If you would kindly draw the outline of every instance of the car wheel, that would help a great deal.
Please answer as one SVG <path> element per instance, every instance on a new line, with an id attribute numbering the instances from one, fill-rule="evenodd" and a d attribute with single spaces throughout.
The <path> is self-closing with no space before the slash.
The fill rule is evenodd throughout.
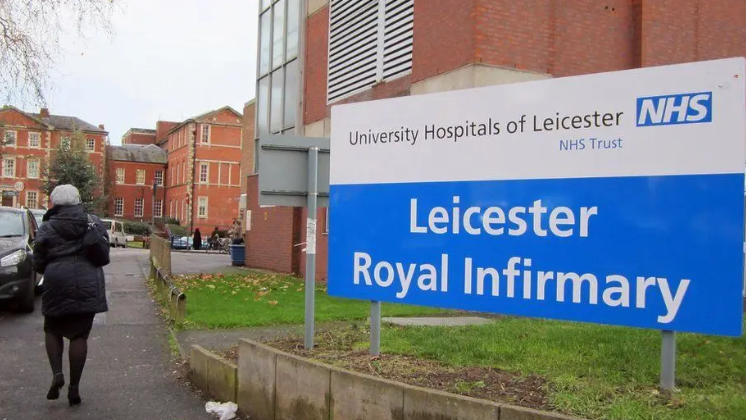
<path id="1" fill-rule="evenodd" d="M 35 292 L 34 294 L 35 285 L 33 282 L 27 289 L 26 293 L 22 296 L 19 305 L 19 311 L 23 313 L 33 313 L 35 308 L 34 309 L 35 303 Z"/>

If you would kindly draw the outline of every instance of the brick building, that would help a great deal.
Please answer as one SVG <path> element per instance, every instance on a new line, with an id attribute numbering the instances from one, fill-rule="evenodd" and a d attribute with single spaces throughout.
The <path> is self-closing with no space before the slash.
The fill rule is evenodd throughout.
<path id="1" fill-rule="evenodd" d="M 739 0 L 541 0 L 523 1 L 501 0 L 376 0 L 361 2 L 337 0 L 261 0 L 260 7 L 257 82 L 256 134 L 291 132 L 298 135 L 327 137 L 331 134 L 331 105 L 483 86 L 746 55 L 746 2 Z M 300 209 L 264 208 L 259 207 L 255 177 L 249 177 L 246 191 L 248 208 L 252 212 L 251 229 L 247 234 L 247 265 L 302 274 L 305 260 L 297 244 L 305 241 L 305 213 Z M 326 279 L 328 220 L 326 208 L 318 214 L 317 278 Z"/>
<path id="2" fill-rule="evenodd" d="M 163 217 L 164 213 L 165 181 L 167 155 L 164 150 L 153 144 L 142 145 L 136 144 L 127 144 L 120 146 L 109 146 L 107 152 L 109 163 L 110 179 L 112 183 L 113 193 L 109 203 L 108 214 L 116 218 L 151 222 L 153 218 Z M 153 190 L 155 186 L 155 198 Z"/>
<path id="3" fill-rule="evenodd" d="M 2 171 L 0 175 L 1 205 L 17 207 L 24 206 L 31 208 L 48 207 L 48 198 L 43 191 L 43 174 L 54 156 L 55 150 L 69 146 L 74 131 L 81 131 L 85 138 L 85 150 L 99 177 L 104 173 L 105 145 L 109 136 L 103 125 L 95 126 L 76 117 L 53 115 L 45 107 L 38 113 L 28 113 L 11 106 L 4 106 L 0 111 L 0 131 L 2 162 Z"/>
<path id="4" fill-rule="evenodd" d="M 224 107 L 173 125 L 158 141 L 158 145 L 167 152 L 168 159 L 165 192 L 165 211 L 167 216 L 177 219 L 189 231 L 198 228 L 205 234 L 217 227 L 222 230 L 229 228 L 234 220 L 238 219 L 241 178 L 240 166 L 242 143 L 242 127 L 243 115 L 230 107 Z"/>

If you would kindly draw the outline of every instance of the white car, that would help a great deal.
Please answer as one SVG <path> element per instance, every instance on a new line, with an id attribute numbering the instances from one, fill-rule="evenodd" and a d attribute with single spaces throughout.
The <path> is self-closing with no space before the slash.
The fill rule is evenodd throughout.
<path id="1" fill-rule="evenodd" d="M 127 237 L 124 231 L 123 222 L 109 219 L 103 219 L 102 222 L 109 235 L 109 242 L 112 247 L 126 247 L 128 242 Z"/>

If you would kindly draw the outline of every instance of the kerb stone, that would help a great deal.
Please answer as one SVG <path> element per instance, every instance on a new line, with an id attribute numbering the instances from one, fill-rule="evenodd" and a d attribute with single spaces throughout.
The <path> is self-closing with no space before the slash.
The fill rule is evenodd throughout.
<path id="1" fill-rule="evenodd" d="M 374 377 L 341 370 L 333 369 L 331 373 L 331 407 L 332 413 L 331 418 L 335 420 L 403 420 L 403 387 L 397 383 L 379 379 Z"/>
<path id="2" fill-rule="evenodd" d="M 253 419 L 275 419 L 275 380 L 277 355 L 275 351 L 265 346 L 242 338 L 239 343 L 238 386 L 237 403 L 241 411 L 247 414 Z"/>
<path id="3" fill-rule="evenodd" d="M 433 390 L 404 386 L 404 420 L 499 420 L 500 405 L 495 403 Z"/>
<path id="4" fill-rule="evenodd" d="M 331 371 L 329 367 L 290 355 L 278 354 L 277 359 L 276 394 L 276 407 L 275 420 L 328 420 L 330 408 L 330 393 Z"/>

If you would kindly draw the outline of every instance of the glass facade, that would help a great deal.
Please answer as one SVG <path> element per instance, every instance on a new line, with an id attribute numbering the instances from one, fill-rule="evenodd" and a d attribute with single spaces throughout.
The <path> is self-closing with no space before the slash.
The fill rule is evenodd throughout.
<path id="1" fill-rule="evenodd" d="M 297 117 L 300 70 L 298 62 L 300 39 L 300 26 L 301 0 L 260 0 L 258 63 L 257 66 L 256 137 L 266 134 L 292 133 L 295 129 Z"/>

